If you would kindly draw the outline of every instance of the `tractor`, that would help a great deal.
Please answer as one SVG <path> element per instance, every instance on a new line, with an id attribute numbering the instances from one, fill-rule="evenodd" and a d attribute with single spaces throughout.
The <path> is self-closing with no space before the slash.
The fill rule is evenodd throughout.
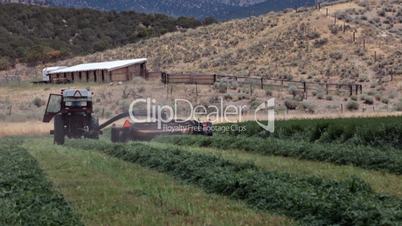
<path id="1" fill-rule="evenodd" d="M 158 124 L 156 120 L 152 122 L 143 122 L 132 124 L 127 119 L 122 128 L 118 128 L 113 122 L 129 117 L 131 113 L 127 112 L 119 114 L 99 125 L 99 119 L 94 115 L 92 97 L 93 93 L 87 89 L 63 89 L 60 94 L 50 94 L 43 120 L 43 122 L 49 123 L 54 118 L 54 129 L 49 132 L 54 135 L 54 143 L 60 145 L 64 144 L 65 137 L 79 139 L 79 138 L 96 139 L 102 134 L 102 130 L 112 124 L 111 133 L 111 142 L 126 142 L 134 140 L 149 140 L 157 136 L 175 134 L 186 134 L 212 136 L 212 123 L 208 122 L 199 122 L 195 120 L 189 120 L 185 121 L 179 120 L 172 120 L 167 122 L 164 120 L 162 125 Z M 137 116 L 145 116 L 147 113 L 133 112 Z"/>
<path id="2" fill-rule="evenodd" d="M 72 138 L 83 138 L 98 139 L 101 132 L 99 128 L 99 123 L 98 118 L 94 115 L 92 103 L 92 92 L 87 89 L 66 89 L 61 91 L 61 94 L 50 94 L 43 120 L 43 122 L 49 122 L 54 118 L 54 129 L 49 132 L 54 135 L 54 144 L 64 145 L 65 137 Z"/>

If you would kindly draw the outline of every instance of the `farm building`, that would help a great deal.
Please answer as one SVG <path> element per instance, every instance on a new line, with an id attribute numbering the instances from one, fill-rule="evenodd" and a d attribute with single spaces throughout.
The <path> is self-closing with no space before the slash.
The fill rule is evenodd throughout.
<path id="1" fill-rule="evenodd" d="M 135 77 L 139 76 L 143 77 L 147 77 L 147 71 L 146 66 L 147 58 L 143 58 L 139 59 L 135 59 L 114 61 L 91 63 L 82 64 L 69 67 L 60 67 L 44 68 L 44 80 L 51 82 L 66 81 L 72 82 L 76 81 L 81 82 L 111 82 L 126 81 L 131 80 Z"/>

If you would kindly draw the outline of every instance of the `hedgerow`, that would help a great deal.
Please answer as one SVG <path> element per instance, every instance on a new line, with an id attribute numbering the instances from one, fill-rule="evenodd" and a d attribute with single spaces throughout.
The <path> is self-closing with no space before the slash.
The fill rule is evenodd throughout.
<path id="1" fill-rule="evenodd" d="M 16 140 L 5 139 L 0 139 L 0 225 L 82 225 L 77 217 L 73 213 L 71 208 L 61 195 L 54 191 L 42 172 L 37 163 L 19 144 Z"/>
<path id="2" fill-rule="evenodd" d="M 267 155 L 275 155 L 288 157 L 292 157 L 309 160 L 328 162 L 341 165 L 352 165 L 367 169 L 382 170 L 397 174 L 402 174 L 402 153 L 398 150 L 394 150 L 390 149 L 386 151 L 377 149 L 370 147 L 350 145 L 340 144 L 320 144 L 301 141 L 289 140 L 285 140 L 274 138 L 265 138 L 237 136 L 238 137 L 228 136 L 205 137 L 203 136 L 167 136 L 154 139 L 154 141 L 183 145 L 205 147 L 211 147 L 226 150 L 242 150 Z"/>
<path id="3" fill-rule="evenodd" d="M 231 162 L 215 156 L 190 152 L 177 148 L 160 148 L 152 147 L 143 143 L 120 144 L 116 145 L 104 142 L 84 141 L 68 142 L 69 146 L 81 149 L 91 149 L 101 151 L 112 156 L 166 173 L 185 181 L 199 186 L 209 192 L 213 192 L 233 198 L 246 201 L 249 205 L 261 210 L 269 210 L 295 218 L 308 225 L 381 225 L 385 224 L 396 225 L 402 223 L 402 205 L 401 201 L 391 197 L 376 195 L 367 184 L 356 178 L 339 182 L 317 177 L 308 177 L 296 176 L 283 173 L 263 171 L 252 164 L 239 163 Z"/>
<path id="4" fill-rule="evenodd" d="M 399 149 L 402 145 L 402 117 L 385 117 L 381 118 L 360 118 L 338 119 L 292 120 L 275 122 L 275 132 L 273 133 L 266 131 L 255 122 L 246 122 L 240 123 L 236 126 L 241 126 L 247 128 L 244 130 L 227 130 L 217 129 L 216 135 L 244 136 L 271 137 L 286 139 L 291 139 L 322 143 L 344 143 L 377 147 L 386 149 L 391 147 Z M 226 124 L 222 125 L 218 125 L 215 127 L 229 126 Z"/>

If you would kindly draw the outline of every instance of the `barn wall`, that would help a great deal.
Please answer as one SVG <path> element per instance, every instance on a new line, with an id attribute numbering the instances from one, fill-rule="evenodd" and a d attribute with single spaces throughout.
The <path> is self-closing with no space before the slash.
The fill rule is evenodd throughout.
<path id="1" fill-rule="evenodd" d="M 76 72 L 70 73 L 52 74 L 48 76 L 51 82 L 58 78 L 65 78 L 71 81 L 76 82 L 100 82 L 98 83 L 107 82 L 126 81 L 131 80 L 135 77 L 139 76 L 143 77 L 147 77 L 146 63 L 138 64 L 127 67 L 122 68 L 111 71 L 104 70 L 86 71 Z"/>
<path id="2" fill-rule="evenodd" d="M 80 76 L 79 72 L 75 72 L 73 73 L 74 77 L 74 81 L 79 82 L 80 82 L 82 78 L 80 78 L 79 74 Z"/>
<path id="3" fill-rule="evenodd" d="M 66 77 L 65 77 L 68 81 L 72 81 L 72 73 L 66 73 Z"/>
<path id="4" fill-rule="evenodd" d="M 94 71 L 88 71 L 88 82 L 94 82 L 95 80 L 95 76 Z"/>
<path id="5" fill-rule="evenodd" d="M 128 71 L 128 67 L 124 67 L 126 68 L 123 68 L 111 71 L 112 77 L 112 81 L 127 81 L 129 78 Z"/>
<path id="6" fill-rule="evenodd" d="M 111 82 L 109 74 L 110 73 L 106 70 L 103 71 L 104 77 L 104 82 Z"/>

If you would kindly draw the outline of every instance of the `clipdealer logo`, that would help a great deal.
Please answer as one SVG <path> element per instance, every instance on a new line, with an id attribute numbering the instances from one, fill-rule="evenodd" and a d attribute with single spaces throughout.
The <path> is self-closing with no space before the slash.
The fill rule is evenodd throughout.
<path id="1" fill-rule="evenodd" d="M 274 133 L 275 129 L 275 98 L 272 98 L 259 105 L 256 109 L 254 113 L 254 119 L 258 125 L 267 131 L 271 132 L 269 133 Z M 257 116 L 258 112 L 262 111 L 263 110 L 267 110 L 267 114 L 266 115 L 267 117 L 266 124 L 265 124 L 258 119 Z"/>
<path id="2" fill-rule="evenodd" d="M 139 123 L 148 122 L 156 122 L 158 126 L 158 129 L 162 129 L 163 125 L 172 121 L 180 122 L 184 122 L 196 119 L 203 118 L 212 123 L 236 123 L 245 121 L 243 117 L 244 111 L 250 108 L 246 105 L 241 105 L 225 104 L 223 98 L 221 97 L 218 104 L 206 106 L 202 105 L 193 105 L 189 100 L 183 99 L 175 99 L 172 106 L 170 105 L 159 105 L 155 99 L 147 98 L 136 99 L 129 105 L 129 113 L 131 121 Z M 263 129 L 272 133 L 274 132 L 275 122 L 275 99 L 272 98 L 260 104 L 254 111 L 254 121 Z M 235 130 L 239 132 L 245 132 L 245 127 L 234 124 L 229 126 L 231 128 L 218 127 L 219 129 L 230 130 Z M 145 105 L 145 114 L 141 114 L 142 118 L 138 117 L 134 108 Z M 178 108 L 179 109 L 186 106 L 188 110 L 185 114 L 179 114 Z"/>

